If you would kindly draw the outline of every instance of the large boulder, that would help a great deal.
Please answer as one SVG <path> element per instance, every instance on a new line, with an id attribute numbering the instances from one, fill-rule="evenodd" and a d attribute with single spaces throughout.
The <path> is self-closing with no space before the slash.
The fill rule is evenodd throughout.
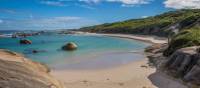
<path id="1" fill-rule="evenodd" d="M 0 88 L 64 88 L 62 84 L 50 75 L 49 72 L 50 70 L 44 65 L 40 63 L 31 61 L 31 60 L 24 57 L 24 56 L 17 53 L 5 50 L 1 50 L 0 48 Z"/>
<path id="2" fill-rule="evenodd" d="M 20 39 L 20 44 L 32 44 L 32 41 L 26 39 L 22 39 L 21 41 Z"/>
<path id="3" fill-rule="evenodd" d="M 64 50 L 71 51 L 72 50 L 76 50 L 78 46 L 74 43 L 72 42 L 70 42 L 68 43 L 61 48 Z"/>

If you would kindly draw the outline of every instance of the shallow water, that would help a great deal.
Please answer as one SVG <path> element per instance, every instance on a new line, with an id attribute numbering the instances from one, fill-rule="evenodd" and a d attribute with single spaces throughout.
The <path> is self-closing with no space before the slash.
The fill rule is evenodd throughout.
<path id="1" fill-rule="evenodd" d="M 31 40 L 34 43 L 30 45 L 20 45 L 19 42 L 20 38 L 0 38 L 0 48 L 12 50 L 21 53 L 25 54 L 25 56 L 35 61 L 41 62 L 46 64 L 52 68 L 57 69 L 85 69 L 104 68 L 108 68 L 114 66 L 125 64 L 138 59 L 140 58 L 144 58 L 143 55 L 132 53 L 130 52 L 133 51 L 143 51 L 143 49 L 149 45 L 149 44 L 134 40 L 126 39 L 111 37 L 100 36 L 88 35 L 60 35 L 54 34 L 52 35 L 43 35 L 28 37 L 27 39 Z M 67 43 L 68 42 L 74 42 L 78 45 L 78 49 L 75 51 L 70 52 L 66 51 L 62 51 L 61 48 L 63 45 Z M 30 52 L 33 50 L 37 50 L 41 51 L 41 52 L 34 54 Z"/>

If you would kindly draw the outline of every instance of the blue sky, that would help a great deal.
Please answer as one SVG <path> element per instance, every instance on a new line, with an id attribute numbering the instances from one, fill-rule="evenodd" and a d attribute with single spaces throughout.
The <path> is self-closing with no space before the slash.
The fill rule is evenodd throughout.
<path id="1" fill-rule="evenodd" d="M 186 8 L 200 8 L 200 0 L 190 0 L 192 1 L 186 0 L 0 0 L 0 30 L 44 30 L 63 29 L 78 28 L 86 26 L 94 25 L 98 24 L 107 23 L 126 20 L 129 19 L 141 18 L 145 17 L 152 16 L 171 10 Z"/>

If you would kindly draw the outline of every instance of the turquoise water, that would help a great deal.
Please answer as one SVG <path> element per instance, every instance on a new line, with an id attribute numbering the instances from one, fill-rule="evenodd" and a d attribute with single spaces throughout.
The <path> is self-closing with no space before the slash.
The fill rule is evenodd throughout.
<path id="1" fill-rule="evenodd" d="M 105 63 L 110 64 L 112 64 L 109 62 L 115 62 L 115 59 L 116 63 L 123 62 L 120 60 L 125 60 L 127 59 L 122 57 L 124 57 L 122 53 L 133 51 L 141 51 L 146 47 L 149 45 L 149 44 L 138 41 L 127 39 L 118 38 L 101 36 L 83 35 L 62 35 L 54 34 L 52 35 L 43 35 L 28 37 L 26 38 L 34 42 L 30 45 L 20 45 L 19 42 L 20 38 L 0 38 L 0 48 L 7 49 L 21 53 L 22 53 L 27 57 L 35 61 L 41 62 L 46 64 L 50 66 L 51 67 L 55 67 L 59 65 L 58 67 L 76 67 L 77 64 L 84 64 L 84 63 L 88 65 L 88 63 L 84 62 L 89 60 L 94 62 L 91 63 L 99 62 L 97 63 L 101 64 Z M 74 42 L 78 45 L 78 49 L 75 51 L 70 52 L 68 51 L 62 51 L 61 48 L 63 45 L 67 43 L 68 42 Z M 135 54 L 131 54 L 127 60 L 128 62 L 134 59 L 134 57 L 140 57 Z M 35 53 L 36 54 L 31 53 L 31 50 L 38 50 L 43 52 Z M 120 56 L 114 57 L 107 55 L 109 53 L 118 55 Z M 89 65 L 88 67 L 92 66 L 93 65 Z M 106 54 L 107 56 L 109 58 L 106 58 Z M 101 61 L 102 58 L 102 63 Z M 82 67 L 84 66 L 79 66 Z"/>

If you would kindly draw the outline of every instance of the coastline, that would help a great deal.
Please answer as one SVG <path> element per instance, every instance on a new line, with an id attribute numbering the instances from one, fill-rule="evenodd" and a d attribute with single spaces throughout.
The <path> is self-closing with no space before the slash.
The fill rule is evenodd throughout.
<path id="1" fill-rule="evenodd" d="M 154 43 L 159 44 L 167 43 L 167 39 L 166 38 L 162 38 L 153 36 L 137 35 L 125 34 L 99 34 L 102 35 L 112 37 L 116 37 L 130 39 L 136 40 L 149 43 L 156 44 Z"/>
<path id="2" fill-rule="evenodd" d="M 123 38 L 136 40 L 148 43 L 155 44 L 160 44 L 167 43 L 167 38 L 163 38 L 154 36 L 142 35 L 128 34 L 113 34 L 99 33 L 94 33 L 80 32 L 82 33 L 78 32 L 78 34 L 89 35 L 103 36 L 114 37 Z"/>
<path id="3" fill-rule="evenodd" d="M 157 72 L 156 68 L 153 68 L 148 65 L 148 58 L 141 58 L 140 60 L 134 61 L 127 64 L 112 68 L 107 69 L 95 70 L 51 70 L 50 74 L 55 78 L 64 84 L 66 88 L 188 88 L 175 81 L 171 78 L 165 75 L 160 72 Z M 146 37 L 142 36 L 142 37 L 132 35 L 118 34 L 97 34 L 93 33 L 87 35 L 99 35 L 113 37 L 124 38 L 137 40 L 154 44 L 157 43 L 162 43 L 160 44 L 167 42 L 164 40 L 160 40 L 156 39 L 153 37 Z"/>
<path id="4" fill-rule="evenodd" d="M 175 81 L 171 78 L 164 74 L 160 72 L 157 72 L 156 68 L 150 67 L 148 63 L 148 58 L 142 58 L 142 59 L 132 62 L 128 64 L 112 68 L 100 70 L 65 70 L 57 71 L 55 70 L 50 73 L 59 80 L 62 81 L 66 88 L 134 88 L 183 88 L 188 88 L 183 85 Z M 86 33 L 86 35 L 97 35 L 113 37 L 124 38 L 137 40 L 154 44 L 162 44 L 167 42 L 166 39 L 158 39 L 154 37 L 148 36 L 137 36 L 133 35 L 117 34 L 102 34 L 90 33 Z"/>

